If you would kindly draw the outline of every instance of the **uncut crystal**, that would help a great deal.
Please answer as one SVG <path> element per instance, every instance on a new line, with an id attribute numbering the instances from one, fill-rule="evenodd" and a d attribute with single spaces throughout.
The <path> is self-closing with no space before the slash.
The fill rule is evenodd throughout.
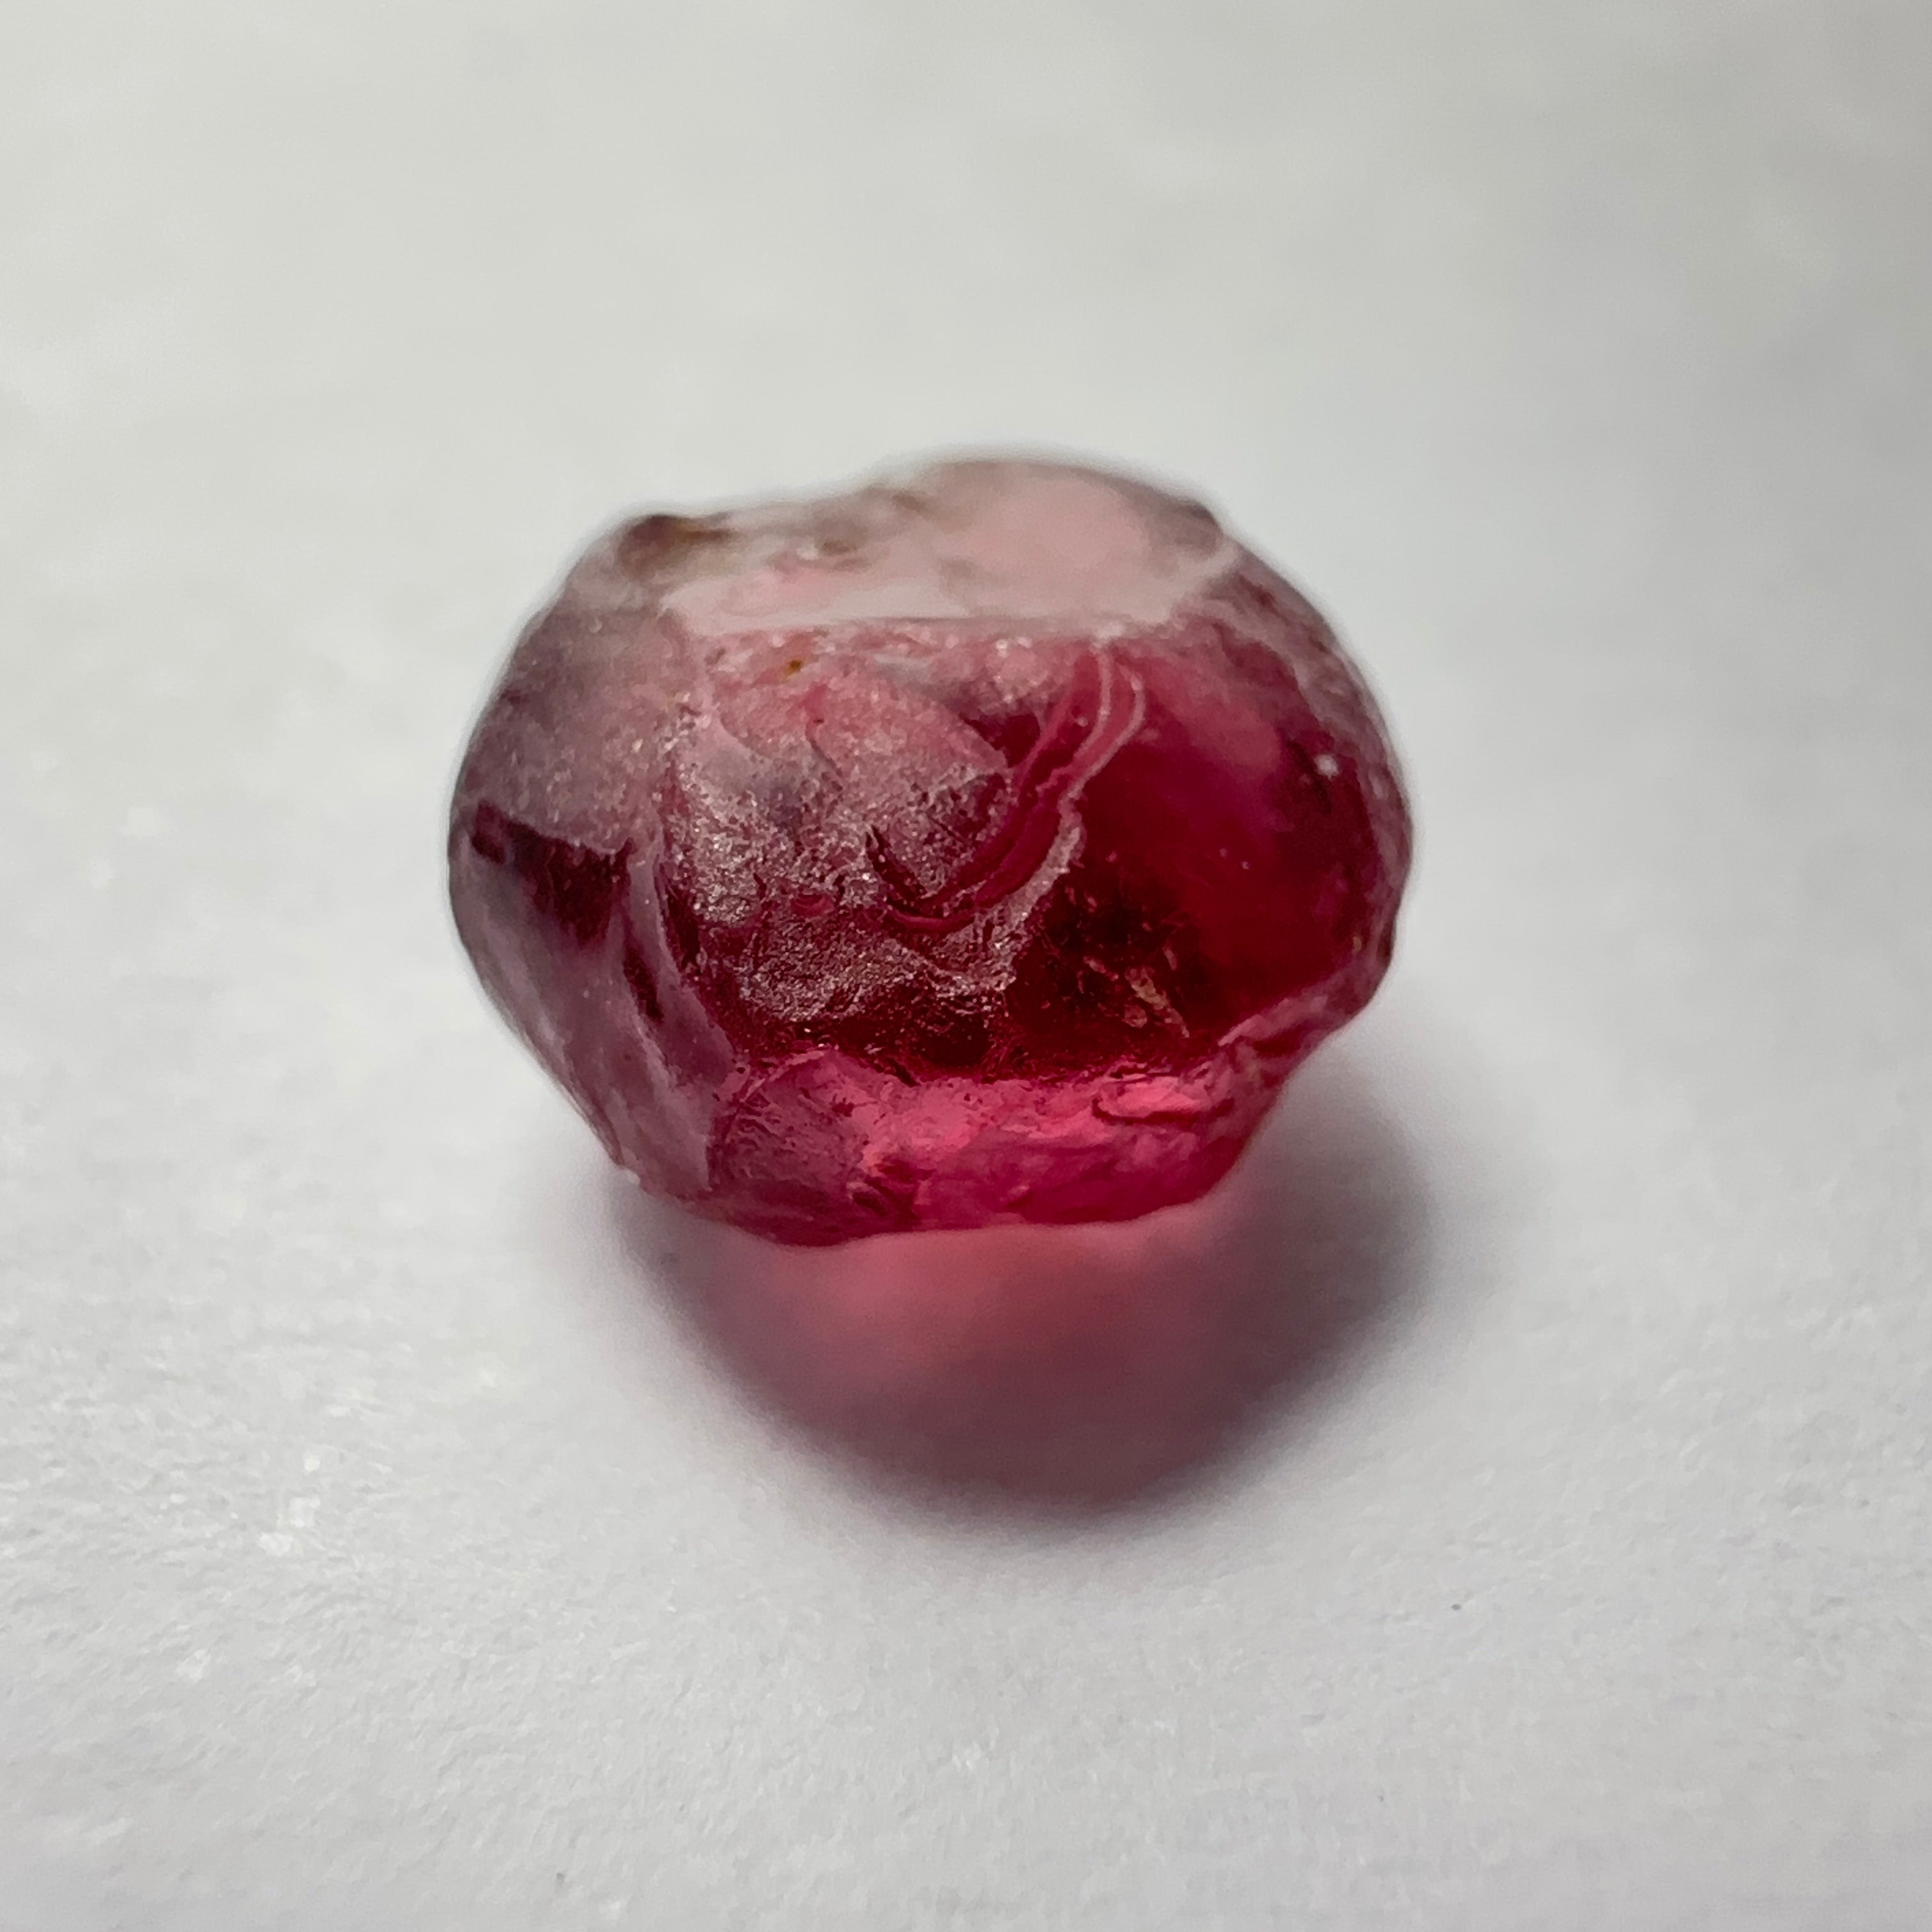
<path id="1" fill-rule="evenodd" d="M 1368 1000 L 1387 968 L 1411 841 L 1399 776 L 1372 700 L 1318 614 L 1198 505 L 1104 472 L 1037 461 L 947 462 L 831 498 L 628 521 L 592 546 L 519 642 L 475 732 L 455 790 L 448 853 L 457 926 L 488 992 L 620 1161 L 653 1192 L 779 1240 L 821 1244 L 895 1229 L 1124 1219 L 1200 1195 L 1226 1172 L 1296 1064 Z"/>

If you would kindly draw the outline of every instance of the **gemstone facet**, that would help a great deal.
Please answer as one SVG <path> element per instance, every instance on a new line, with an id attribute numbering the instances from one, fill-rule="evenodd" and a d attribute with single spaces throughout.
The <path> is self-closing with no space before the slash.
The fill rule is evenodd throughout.
<path id="1" fill-rule="evenodd" d="M 591 547 L 519 642 L 474 734 L 455 790 L 448 853 L 458 929 L 488 992 L 622 1163 L 654 1193 L 778 1240 L 822 1244 L 892 1230 L 1124 1219 L 1199 1196 L 1227 1171 L 1295 1065 L 1369 1000 L 1387 968 L 1411 844 L 1398 771 L 1372 699 L 1318 613 L 1198 506 L 1120 476 L 1042 461 L 947 462 L 829 499 L 628 521 Z"/>

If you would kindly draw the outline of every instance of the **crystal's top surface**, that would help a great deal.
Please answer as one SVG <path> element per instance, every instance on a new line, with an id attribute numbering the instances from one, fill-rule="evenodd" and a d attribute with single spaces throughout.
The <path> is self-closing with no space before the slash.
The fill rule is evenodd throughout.
<path id="1" fill-rule="evenodd" d="M 1318 614 L 1196 503 L 1094 470 L 1028 460 L 948 463 L 830 498 L 628 522 L 590 548 L 521 640 L 474 737 L 458 788 L 451 850 L 458 926 L 497 1000 L 626 1162 L 665 1192 L 792 1239 L 895 1226 L 1117 1215 L 1199 1191 L 1233 1156 L 1289 1067 L 1366 1000 L 1385 967 L 1408 851 L 1406 808 L 1372 703 Z"/>
<path id="2" fill-rule="evenodd" d="M 1019 623 L 1158 623 L 1230 557 L 1233 547 L 1205 509 L 1104 473 L 1042 462 L 980 460 L 938 465 L 827 501 L 783 504 L 680 524 L 664 545 L 663 606 L 696 635 L 719 635 L 769 626 L 981 619 Z"/>

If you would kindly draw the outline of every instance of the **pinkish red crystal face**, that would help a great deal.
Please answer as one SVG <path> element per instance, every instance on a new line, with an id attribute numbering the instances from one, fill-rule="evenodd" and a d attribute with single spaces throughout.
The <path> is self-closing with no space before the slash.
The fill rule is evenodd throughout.
<path id="1" fill-rule="evenodd" d="M 488 991 L 620 1161 L 654 1192 L 779 1240 L 822 1244 L 895 1229 L 1124 1219 L 1200 1195 L 1234 1162 L 1294 1065 L 1368 1000 L 1386 969 L 1410 851 L 1408 814 L 1390 748 L 1364 685 L 1312 607 L 1197 506 L 1100 471 L 1019 461 L 952 463 L 831 500 L 628 523 L 592 547 L 520 641 L 476 731 L 457 787 L 449 846 L 458 928 Z"/>

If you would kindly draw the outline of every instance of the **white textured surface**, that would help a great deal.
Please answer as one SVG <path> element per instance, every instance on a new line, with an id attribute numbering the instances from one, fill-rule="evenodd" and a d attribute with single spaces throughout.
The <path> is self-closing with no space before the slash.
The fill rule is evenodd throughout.
<path id="1" fill-rule="evenodd" d="M 1329 4 L 836 4 L 16 0 L 0 8 L 0 1924 L 11 1932 L 358 1928 L 1480 1928 L 1485 1932 L 1899 1932 L 1932 1924 L 1932 16 L 1918 0 Z M 442 788 L 511 628 L 577 542 L 621 506 L 813 484 L 925 446 L 1017 440 L 1131 461 L 1202 488 L 1332 610 L 1378 677 L 1412 766 L 1424 856 L 1397 980 L 1298 1103 L 1314 1130 L 1365 1087 L 1401 1124 L 1398 1154 L 1332 1162 L 1343 1272 L 1401 1223 L 1402 1292 L 1235 1460 L 1165 1504 L 1088 1520 L 914 1504 L 760 1419 L 639 1272 L 588 1138 L 488 1016 L 454 951 L 439 897 Z"/>

